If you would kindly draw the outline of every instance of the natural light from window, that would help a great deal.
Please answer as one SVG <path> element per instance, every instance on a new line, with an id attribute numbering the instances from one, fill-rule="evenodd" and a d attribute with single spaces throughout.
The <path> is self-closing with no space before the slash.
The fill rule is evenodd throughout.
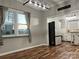
<path id="1" fill-rule="evenodd" d="M 18 19 L 18 23 L 21 24 L 27 24 L 25 15 L 21 14 L 17 14 Z"/>

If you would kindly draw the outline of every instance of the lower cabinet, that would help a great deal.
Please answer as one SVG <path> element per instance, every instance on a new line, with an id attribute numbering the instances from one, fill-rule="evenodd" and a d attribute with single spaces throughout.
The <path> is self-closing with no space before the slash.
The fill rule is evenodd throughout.
<path id="1" fill-rule="evenodd" d="M 79 33 L 75 33 L 73 40 L 74 40 L 74 45 L 79 45 Z"/>
<path id="2" fill-rule="evenodd" d="M 55 37 L 55 43 L 56 45 L 60 45 L 62 42 L 62 35 L 58 35 L 56 36 Z"/>

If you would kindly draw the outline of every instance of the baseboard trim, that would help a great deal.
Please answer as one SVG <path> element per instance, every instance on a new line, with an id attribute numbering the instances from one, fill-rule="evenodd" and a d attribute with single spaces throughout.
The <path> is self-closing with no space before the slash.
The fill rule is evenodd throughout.
<path id="1" fill-rule="evenodd" d="M 2 53 L 1 52 L 0 56 L 2 56 L 14 53 L 18 52 L 29 49 L 34 48 L 40 46 L 46 45 L 47 47 L 47 44 L 42 44 L 38 45 L 29 47 L 16 50 L 8 52 Z"/>

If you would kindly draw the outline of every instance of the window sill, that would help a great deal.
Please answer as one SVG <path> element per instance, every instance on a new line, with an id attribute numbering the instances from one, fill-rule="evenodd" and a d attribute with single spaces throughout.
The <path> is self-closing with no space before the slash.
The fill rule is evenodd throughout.
<path id="1" fill-rule="evenodd" d="M 4 35 L 1 37 L 6 38 L 10 38 L 21 37 L 28 37 L 30 35 L 26 34 L 22 34 L 20 35 Z"/>

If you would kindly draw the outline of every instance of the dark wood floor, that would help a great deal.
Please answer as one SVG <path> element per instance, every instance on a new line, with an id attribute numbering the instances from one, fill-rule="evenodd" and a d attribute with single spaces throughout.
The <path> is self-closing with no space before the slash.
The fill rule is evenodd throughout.
<path id="1" fill-rule="evenodd" d="M 72 46 L 71 44 L 67 43 L 62 43 L 64 44 L 54 47 L 42 46 L 28 50 L 23 51 L 12 54 L 0 57 L 0 59 L 79 59 L 79 46 Z"/>

